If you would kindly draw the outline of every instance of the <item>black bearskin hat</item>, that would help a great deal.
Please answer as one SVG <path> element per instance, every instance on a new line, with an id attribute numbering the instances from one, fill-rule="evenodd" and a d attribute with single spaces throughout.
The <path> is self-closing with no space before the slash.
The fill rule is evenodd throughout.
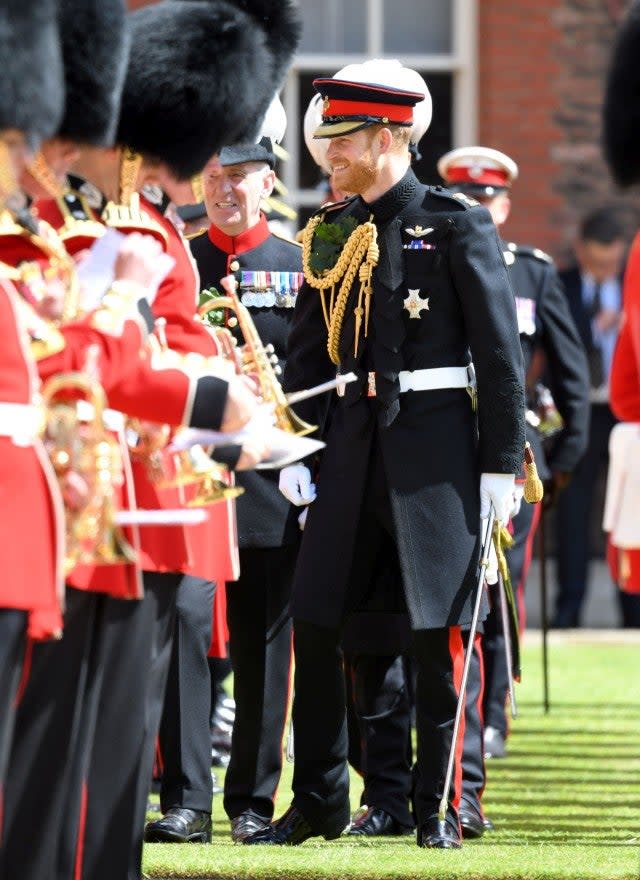
<path id="1" fill-rule="evenodd" d="M 269 84 L 271 88 L 271 96 L 281 89 L 301 37 L 302 25 L 296 3 L 291 0 L 228 0 L 235 6 L 250 15 L 265 33 L 268 47 L 274 57 L 274 65 L 272 73 L 272 80 Z"/>
<path id="2" fill-rule="evenodd" d="M 604 154 L 616 182 L 623 187 L 640 181 L 640 2 L 636 0 L 619 30 L 612 55 L 606 85 L 603 112 L 603 128 Z"/>
<path id="3" fill-rule="evenodd" d="M 273 57 L 267 46 L 266 34 L 246 13 L 224 0 L 162 0 L 157 4 L 141 8 L 130 14 L 132 46 L 123 94 L 117 141 L 122 145 L 167 163 L 179 178 L 186 179 L 202 170 L 209 158 L 225 145 L 254 138 L 273 94 L 273 89 L 266 95 L 262 86 L 266 77 L 272 78 Z"/>
<path id="4" fill-rule="evenodd" d="M 15 128 L 25 133 L 32 146 L 36 147 L 40 140 L 55 133 L 62 114 L 64 97 L 61 56 L 57 24 L 57 10 L 54 0 L 3 0 L 0 4 L 0 129 Z"/>
<path id="5" fill-rule="evenodd" d="M 62 45 L 66 93 L 65 112 L 58 134 L 79 143 L 97 146 L 111 146 L 114 142 L 119 113 L 120 96 L 127 65 L 129 40 L 124 0 L 59 0 L 60 30 Z"/>

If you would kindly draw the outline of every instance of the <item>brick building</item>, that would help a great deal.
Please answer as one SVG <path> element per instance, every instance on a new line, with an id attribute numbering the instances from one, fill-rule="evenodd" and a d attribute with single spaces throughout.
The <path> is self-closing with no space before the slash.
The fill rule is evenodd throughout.
<path id="1" fill-rule="evenodd" d="M 312 92 L 311 81 L 316 75 L 333 73 L 347 63 L 369 57 L 397 57 L 423 74 L 434 97 L 434 121 L 422 144 L 418 174 L 425 182 L 439 182 L 434 165 L 439 155 L 451 147 L 474 142 L 502 149 L 517 161 L 522 175 L 514 187 L 514 207 L 504 235 L 542 247 L 562 262 L 567 257 L 579 217 L 594 206 L 615 201 L 628 210 L 630 228 L 637 226 L 638 195 L 620 195 L 611 180 L 600 152 L 600 109 L 603 81 L 616 27 L 630 0 L 322 0 L 299 0 L 304 20 L 303 41 L 283 96 L 290 123 L 285 142 L 292 159 L 280 170 L 294 203 L 300 210 L 301 220 L 317 205 L 319 176 L 307 153 L 302 136 L 302 116 Z M 150 0 L 128 0 L 132 8 Z"/>

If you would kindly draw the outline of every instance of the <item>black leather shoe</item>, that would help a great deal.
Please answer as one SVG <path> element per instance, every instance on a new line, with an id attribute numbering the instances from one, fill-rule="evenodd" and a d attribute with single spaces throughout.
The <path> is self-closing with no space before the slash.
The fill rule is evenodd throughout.
<path id="1" fill-rule="evenodd" d="M 485 831 L 493 831 L 495 830 L 495 826 L 491 819 L 490 820 L 487 816 L 483 817 L 483 824 Z"/>
<path id="2" fill-rule="evenodd" d="M 352 823 L 347 835 L 372 837 L 379 836 L 399 836 L 412 833 L 413 829 L 409 826 L 402 825 L 393 817 L 381 808 L 367 807 Z"/>
<path id="3" fill-rule="evenodd" d="M 507 754 L 505 741 L 505 737 L 499 729 L 487 725 L 484 732 L 484 755 L 485 759 L 496 758 L 505 758 Z"/>
<path id="4" fill-rule="evenodd" d="M 265 819 L 256 814 L 251 810 L 246 810 L 231 820 L 231 835 L 232 839 L 235 843 L 242 842 L 251 835 L 257 832 L 268 828 L 270 823 Z"/>
<path id="5" fill-rule="evenodd" d="M 244 838 L 242 842 L 246 845 L 299 845 L 312 836 L 316 836 L 300 811 L 292 804 L 282 817 L 269 825 L 264 829 Z"/>
<path id="6" fill-rule="evenodd" d="M 482 837 L 486 829 L 484 822 L 483 816 L 473 808 L 464 806 L 459 811 L 459 819 L 463 838 L 468 839 L 476 839 Z"/>
<path id="7" fill-rule="evenodd" d="M 172 843 L 199 842 L 208 844 L 211 840 L 211 832 L 212 826 L 210 813 L 178 807 L 173 807 L 159 820 L 147 823 L 144 832 L 144 841 L 151 843 L 157 842 Z"/>
<path id="8" fill-rule="evenodd" d="M 437 814 L 430 817 L 419 826 L 417 834 L 417 842 L 418 846 L 428 848 L 440 848 L 444 849 L 461 847 L 461 836 L 457 825 L 451 817 L 447 816 L 444 821 L 440 821 Z"/>

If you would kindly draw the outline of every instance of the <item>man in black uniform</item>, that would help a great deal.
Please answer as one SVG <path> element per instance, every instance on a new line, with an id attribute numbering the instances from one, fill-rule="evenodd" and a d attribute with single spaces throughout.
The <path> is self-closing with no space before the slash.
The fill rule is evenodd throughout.
<path id="1" fill-rule="evenodd" d="M 225 779 L 224 807 L 229 817 L 234 842 L 267 825 L 273 816 L 274 798 L 282 767 L 282 742 L 288 703 L 291 657 L 291 627 L 288 605 L 299 532 L 295 510 L 279 492 L 276 472 L 241 472 L 236 482 L 246 490 L 236 501 L 241 577 L 227 589 L 227 615 L 236 707 L 230 760 Z M 220 278 L 235 274 L 241 303 L 248 308 L 261 341 L 272 345 L 282 368 L 297 293 L 303 279 L 300 245 L 271 233 L 260 202 L 272 192 L 275 180 L 273 143 L 282 138 L 286 121 L 280 100 L 275 101 L 266 117 L 261 141 L 225 148 L 209 163 L 203 175 L 204 195 L 210 227 L 190 242 L 204 289 L 215 288 L 222 293 Z M 178 609 L 181 637 L 173 657 L 190 686 L 168 691 L 160 734 L 160 745 L 164 762 L 161 803 L 170 814 L 146 827 L 146 840 L 178 840 L 184 817 L 195 827 L 191 812 L 211 812 L 210 738 L 206 709 L 208 695 L 193 685 L 202 680 L 194 671 L 207 665 L 206 653 L 211 625 L 211 597 L 196 589 L 189 595 L 189 608 Z M 179 673 L 172 668 L 169 681 Z"/>
<path id="2" fill-rule="evenodd" d="M 393 542 L 389 541 L 381 548 L 375 578 L 363 607 L 355 610 L 346 618 L 342 641 L 344 657 L 349 745 L 349 762 L 363 779 L 360 807 L 348 833 L 355 836 L 398 836 L 412 832 L 414 824 L 410 809 L 412 756 L 411 727 L 411 710 L 413 677 L 410 658 L 411 632 L 402 590 L 402 576 Z M 313 138 L 315 131 L 322 122 L 322 97 L 317 93 L 311 100 L 304 119 L 305 143 L 316 164 L 329 174 L 325 156 L 330 140 Z M 409 149 L 414 161 L 417 146 L 429 127 L 432 113 L 431 98 L 421 76 L 415 71 L 413 89 L 425 92 L 425 98 L 414 107 Z M 376 60 L 340 69 L 336 76 L 347 79 L 354 72 L 360 78 L 378 79 L 382 64 L 392 71 L 399 65 L 398 60 Z"/>
<path id="3" fill-rule="evenodd" d="M 534 451 L 540 477 L 545 482 L 547 495 L 550 499 L 565 485 L 585 450 L 588 436 L 588 369 L 585 353 L 569 309 L 560 280 L 550 257 L 540 250 L 503 241 L 502 245 L 514 294 L 526 374 L 531 369 L 535 351 L 544 352 L 548 382 L 564 423 L 550 445 L 544 446 L 536 424 L 535 402 L 530 399 L 527 415 L 527 437 Z M 484 625 L 481 655 L 475 652 L 469 680 L 463 760 L 463 782 L 461 820 L 465 836 L 480 836 L 485 828 L 480 801 L 485 781 L 483 756 L 504 757 L 507 726 L 505 707 L 508 690 L 508 675 L 497 584 L 490 587 L 491 611 Z M 450 190 L 472 196 L 488 208 L 497 227 L 506 221 L 510 211 L 510 188 L 518 173 L 517 165 L 510 157 L 494 149 L 470 145 L 451 151 L 439 159 L 438 170 Z M 522 482 L 518 480 L 512 518 L 514 546 L 506 552 L 512 581 L 518 595 L 518 609 L 522 612 L 524 605 L 523 591 L 530 559 L 532 543 L 541 510 L 540 505 L 522 504 Z M 485 725 L 483 744 L 482 717 Z"/>
<path id="4" fill-rule="evenodd" d="M 290 392 L 332 377 L 336 365 L 357 375 L 333 409 L 316 500 L 309 509 L 292 594 L 296 658 L 294 717 L 296 748 L 293 804 L 281 819 L 244 841 L 251 844 L 298 844 L 312 836 L 338 837 L 349 821 L 345 692 L 339 641 L 344 612 L 361 604 L 361 590 L 369 588 L 380 542 L 388 536 L 398 550 L 418 669 L 417 702 L 418 756 L 413 784 L 419 846 L 446 848 L 461 846 L 458 816 L 459 786 L 443 791 L 463 663 L 461 627 L 470 624 L 476 582 L 481 522 L 493 503 L 498 518 L 506 521 L 524 446 L 522 365 L 514 306 L 505 265 L 490 215 L 473 200 L 421 185 L 410 170 L 408 148 L 413 108 L 425 95 L 407 88 L 400 67 L 390 82 L 372 84 L 331 78 L 314 81 L 323 98 L 323 122 L 315 136 L 332 138 L 327 154 L 338 188 L 360 195 L 320 212 L 306 229 L 303 244 L 306 282 L 299 295 L 289 345 L 285 387 Z M 281 472 L 281 489 L 300 505 L 314 496 L 300 466 Z M 321 425 L 326 402 L 315 400 L 299 408 L 304 420 Z M 472 353 L 478 379 L 478 418 L 473 407 Z M 445 821 L 437 818 L 441 797 L 449 802 Z"/>

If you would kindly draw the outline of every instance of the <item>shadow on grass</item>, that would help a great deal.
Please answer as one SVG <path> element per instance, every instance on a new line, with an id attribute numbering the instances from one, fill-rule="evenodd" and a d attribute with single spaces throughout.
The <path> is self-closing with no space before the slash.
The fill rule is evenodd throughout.
<path id="1" fill-rule="evenodd" d="M 587 712 L 590 721 L 611 715 L 628 715 L 631 719 L 640 716 L 640 701 L 603 703 L 595 705 L 588 701 L 579 701 L 557 700 L 552 697 L 550 701 L 550 711 L 543 716 L 550 721 L 555 710 L 571 710 Z M 519 700 L 518 705 L 520 709 L 543 709 L 542 700 L 527 701 Z"/>
<path id="2" fill-rule="evenodd" d="M 639 818 L 638 823 L 640 827 L 640 800 L 627 800 L 619 799 L 613 800 L 607 797 L 602 797 L 597 794 L 591 794 L 589 800 L 590 805 L 593 804 L 593 811 L 575 812 L 576 817 L 592 815 L 597 812 L 607 809 L 615 811 L 635 810 Z M 534 810 L 543 806 L 555 809 L 565 807 L 569 808 L 583 805 L 580 798 L 571 798 L 555 797 L 552 793 L 544 798 L 537 798 L 532 801 L 529 791 L 526 795 L 528 804 L 533 806 Z M 500 805 L 504 802 L 513 803 L 513 798 L 491 794 L 491 805 Z M 492 814 L 496 811 L 492 809 Z"/>

